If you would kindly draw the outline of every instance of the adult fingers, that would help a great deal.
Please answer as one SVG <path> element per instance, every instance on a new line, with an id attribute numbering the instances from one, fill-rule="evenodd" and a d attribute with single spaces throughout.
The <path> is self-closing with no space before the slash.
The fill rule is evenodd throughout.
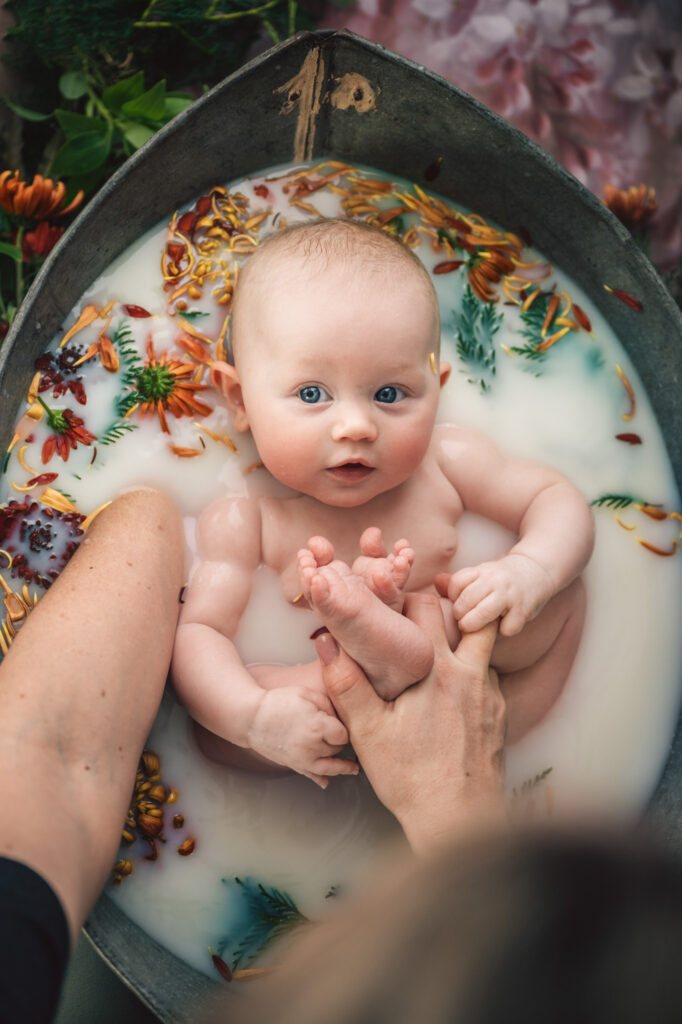
<path id="1" fill-rule="evenodd" d="M 360 668 L 336 643 L 330 633 L 322 633 L 315 641 L 317 651 L 320 658 L 323 678 L 329 696 L 339 717 L 352 735 L 354 726 L 360 723 L 367 724 L 371 717 L 381 713 L 387 706 L 377 695 L 374 689 Z"/>
<path id="2" fill-rule="evenodd" d="M 455 653 L 460 661 L 483 672 L 487 671 L 494 644 L 498 633 L 498 624 L 497 620 L 488 624 L 476 632 L 463 634 L 461 638 Z"/>

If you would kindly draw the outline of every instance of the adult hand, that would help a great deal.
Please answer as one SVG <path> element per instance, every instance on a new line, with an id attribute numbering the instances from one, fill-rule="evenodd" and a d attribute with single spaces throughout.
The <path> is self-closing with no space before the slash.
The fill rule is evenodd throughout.
<path id="1" fill-rule="evenodd" d="M 478 632 L 463 636 L 455 653 L 449 648 L 439 599 L 432 594 L 406 594 L 405 614 L 425 631 L 434 643 L 434 666 L 428 676 L 388 703 L 379 698 L 360 668 L 336 644 L 330 634 L 322 634 L 316 642 L 326 688 L 341 721 L 347 726 L 358 759 L 379 799 L 398 819 L 415 853 L 426 852 L 457 829 L 474 812 L 503 815 L 505 707 L 494 671 L 488 666 L 498 627 L 493 622 Z"/>

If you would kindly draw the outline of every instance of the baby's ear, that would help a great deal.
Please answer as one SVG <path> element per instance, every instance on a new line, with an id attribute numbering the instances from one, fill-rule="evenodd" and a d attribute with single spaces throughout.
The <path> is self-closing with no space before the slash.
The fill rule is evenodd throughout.
<path id="1" fill-rule="evenodd" d="M 237 431 L 244 432 L 248 430 L 249 426 L 243 398 L 242 390 L 237 371 L 235 367 L 223 361 L 215 361 L 211 366 L 210 373 L 212 384 L 224 397 L 229 408 L 233 415 L 234 426 Z"/>
<path id="2" fill-rule="evenodd" d="M 442 388 L 444 387 L 451 374 L 451 366 L 449 363 L 441 361 L 439 366 L 440 386 Z"/>

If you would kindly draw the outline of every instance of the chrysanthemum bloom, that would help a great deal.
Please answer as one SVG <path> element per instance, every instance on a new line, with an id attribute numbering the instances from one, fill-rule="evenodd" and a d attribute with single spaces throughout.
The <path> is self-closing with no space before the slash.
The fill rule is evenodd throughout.
<path id="1" fill-rule="evenodd" d="M 642 184 L 625 189 L 619 189 L 612 185 L 605 184 L 604 201 L 606 205 L 625 226 L 630 230 L 641 227 L 658 209 L 655 190 Z"/>
<path id="2" fill-rule="evenodd" d="M 69 205 L 61 209 L 66 193 L 66 186 L 60 180 L 55 186 L 50 178 L 45 179 L 37 173 L 31 184 L 20 179 L 18 171 L 6 170 L 0 174 L 0 205 L 8 214 L 30 218 L 40 221 L 55 216 L 63 216 L 77 208 L 83 199 L 84 193 L 80 190 Z"/>
<path id="3" fill-rule="evenodd" d="M 97 439 L 84 425 L 84 421 L 69 409 L 63 411 L 51 410 L 47 409 L 48 424 L 54 432 L 45 441 L 42 448 L 41 457 L 43 464 L 47 464 L 56 451 L 65 462 L 68 460 L 71 450 L 75 450 L 79 444 L 90 446 L 91 442 Z M 40 403 L 44 404 L 39 397 Z"/>
<path id="4" fill-rule="evenodd" d="M 142 415 L 149 413 L 158 415 L 162 430 L 166 433 L 170 433 L 165 412 L 170 411 L 177 418 L 184 416 L 206 416 L 213 410 L 196 397 L 196 392 L 204 390 L 208 387 L 192 380 L 199 366 L 195 363 L 185 363 L 164 353 L 159 357 L 155 354 L 153 343 L 150 339 L 147 345 L 147 360 L 136 381 L 137 391 L 141 399 L 139 410 Z"/>
<path id="5" fill-rule="evenodd" d="M 49 224 L 44 220 L 39 222 L 35 230 L 26 232 L 22 241 L 22 254 L 24 262 L 29 262 L 33 256 L 40 257 L 46 257 L 64 232 L 64 228 Z"/>

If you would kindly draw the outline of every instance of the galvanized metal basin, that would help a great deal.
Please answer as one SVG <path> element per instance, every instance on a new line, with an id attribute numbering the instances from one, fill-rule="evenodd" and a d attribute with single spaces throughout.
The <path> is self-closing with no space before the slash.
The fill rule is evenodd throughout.
<path id="1" fill-rule="evenodd" d="M 45 263 L 0 354 L 0 443 L 7 446 L 22 396 L 34 371 L 34 362 L 85 289 L 129 244 L 171 212 L 212 186 L 277 163 L 324 155 L 366 164 L 429 186 L 424 173 L 441 157 L 437 191 L 513 230 L 524 224 L 541 252 L 567 270 L 601 310 L 630 355 L 642 379 L 663 430 L 678 486 L 682 490 L 682 410 L 679 402 L 682 373 L 682 316 L 658 277 L 624 229 L 602 204 L 535 144 L 476 101 L 429 71 L 347 32 L 303 33 L 245 66 L 180 115 L 129 160 L 74 223 Z M 105 894 L 88 921 L 87 932 L 110 964 L 164 1022 L 190 1022 L 197 999 L 213 990 L 213 984 L 166 951 L 126 918 Z M 651 808 L 666 836 L 675 843 L 682 839 L 682 729 L 680 724 Z M 645 307 L 638 316 L 606 295 L 601 282 L 605 282 L 638 296 Z"/>

